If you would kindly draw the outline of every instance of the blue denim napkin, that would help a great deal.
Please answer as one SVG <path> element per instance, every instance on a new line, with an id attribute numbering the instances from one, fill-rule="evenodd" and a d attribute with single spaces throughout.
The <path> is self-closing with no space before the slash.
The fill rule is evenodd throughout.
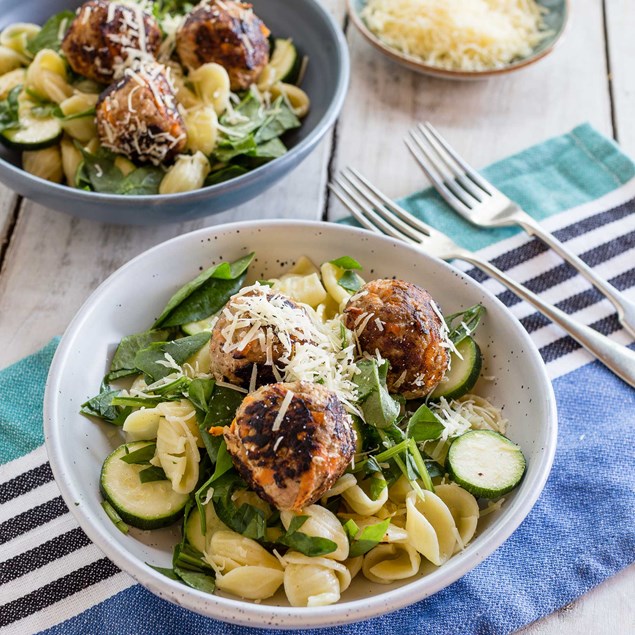
<path id="1" fill-rule="evenodd" d="M 553 471 L 537 504 L 516 532 L 488 559 L 451 586 L 429 598 L 397 612 L 370 621 L 329 629 L 335 635 L 357 635 L 361 633 L 422 633 L 444 635 L 456 633 L 509 633 L 567 604 L 635 560 L 635 493 L 633 488 L 635 392 L 598 363 L 577 360 L 568 371 L 553 374 L 559 414 L 559 440 Z M 44 555 L 25 536 L 36 525 L 62 519 L 66 510 L 32 495 L 36 510 L 24 510 L 0 524 L 0 544 L 13 545 L 24 536 L 24 552 L 7 560 L 0 550 L 0 632 L 95 633 L 204 633 L 240 635 L 279 632 L 240 627 L 205 618 L 161 600 L 138 585 L 123 584 L 123 590 L 95 604 L 85 599 L 121 574 L 105 558 L 35 589 L 21 582 L 52 565 L 51 547 Z M 485 175 L 539 219 L 546 219 L 619 188 L 635 176 L 635 165 L 611 142 L 586 125 L 487 168 Z M 55 340 L 40 352 L 0 372 L 0 516 L 8 505 L 18 505 L 39 488 L 53 487 L 47 464 L 34 467 L 42 443 L 41 406 L 45 376 L 56 345 Z M 433 192 L 422 192 L 405 199 L 402 204 L 474 249 L 512 236 L 514 230 L 478 231 L 451 214 L 434 215 L 443 205 Z M 635 202 L 631 200 L 614 207 L 596 209 L 584 222 L 566 225 L 571 236 L 596 236 L 602 225 L 635 218 Z M 634 232 L 625 227 L 624 233 L 592 249 L 596 264 L 635 255 Z M 68 560 L 73 550 L 89 549 L 80 529 L 68 528 L 69 538 L 54 543 Z M 575 351 L 575 346 L 564 337 L 550 356 L 540 348 L 550 365 Z M 620 288 L 628 289 L 635 285 L 635 270 L 629 269 L 618 276 Z M 595 326 L 619 336 L 615 315 Z M 11 471 L 20 461 L 29 459 L 30 470 L 17 476 Z M 505 254 L 510 268 L 516 256 L 522 259 L 523 249 L 514 248 Z M 601 301 L 590 289 L 584 293 L 587 305 Z M 7 604 L 5 592 L 13 597 Z"/>

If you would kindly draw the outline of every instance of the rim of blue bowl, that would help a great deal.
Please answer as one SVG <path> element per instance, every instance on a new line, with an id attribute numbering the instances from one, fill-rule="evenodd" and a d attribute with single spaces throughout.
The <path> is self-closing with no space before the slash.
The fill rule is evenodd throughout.
<path id="1" fill-rule="evenodd" d="M 552 41 L 542 49 L 536 50 L 527 56 L 500 68 L 470 71 L 448 69 L 427 64 L 416 57 L 402 52 L 388 45 L 375 34 L 367 25 L 356 8 L 354 0 L 346 0 L 347 11 L 354 25 L 370 45 L 393 61 L 414 71 L 422 74 L 445 79 L 468 80 L 475 80 L 504 75 L 529 66 L 549 55 L 562 40 L 569 23 L 572 5 L 570 0 L 563 0 L 563 8 L 564 8 L 562 25 L 554 35 Z"/>
<path id="2" fill-rule="evenodd" d="M 307 136 L 296 145 L 292 146 L 286 154 L 247 173 L 224 182 L 188 192 L 169 194 L 135 195 L 104 193 L 83 190 L 52 182 L 29 173 L 0 156 L 0 166 L 12 173 L 17 178 L 35 182 L 57 192 L 66 193 L 70 192 L 80 200 L 124 203 L 122 202 L 129 201 L 137 203 L 177 200 L 181 202 L 195 201 L 215 193 L 228 192 L 258 180 L 261 171 L 272 165 L 276 165 L 280 170 L 286 164 L 293 161 L 297 154 L 305 156 L 334 124 L 341 110 L 347 93 L 350 77 L 350 58 L 346 39 L 342 30 L 336 22 L 334 18 L 318 0 L 303 0 L 306 4 L 310 5 L 324 17 L 336 46 L 336 51 L 339 59 L 337 84 L 334 98 L 323 116 Z"/>

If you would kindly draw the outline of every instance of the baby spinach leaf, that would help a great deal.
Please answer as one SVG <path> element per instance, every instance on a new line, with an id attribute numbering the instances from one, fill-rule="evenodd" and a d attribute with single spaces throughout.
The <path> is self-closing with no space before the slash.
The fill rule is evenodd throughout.
<path id="1" fill-rule="evenodd" d="M 231 454 L 228 452 L 224 438 L 218 447 L 217 458 L 214 473 L 207 483 L 211 484 L 227 472 L 233 468 L 233 464 Z"/>
<path id="2" fill-rule="evenodd" d="M 443 477 L 445 473 L 444 468 L 437 462 L 431 459 L 424 459 L 424 463 L 431 479 L 438 477 Z"/>
<path id="3" fill-rule="evenodd" d="M 136 374 L 138 370 L 135 365 L 135 358 L 137 353 L 154 342 L 161 342 L 166 340 L 170 336 L 170 331 L 166 329 L 156 329 L 124 337 L 118 346 L 112 361 L 109 374 L 107 376 L 107 381 L 112 381 L 117 378 L 132 374 Z"/>
<path id="4" fill-rule="evenodd" d="M 208 410 L 206 418 L 206 425 L 208 428 L 212 426 L 225 426 L 230 424 L 234 417 L 237 409 L 241 404 L 245 396 L 244 393 L 239 392 L 230 388 L 216 385 L 211 398 L 208 402 Z"/>
<path id="5" fill-rule="evenodd" d="M 166 354 L 170 355 L 176 364 L 180 365 L 197 352 L 210 340 L 210 332 L 202 332 L 197 334 L 168 342 L 153 342 L 149 347 L 139 350 L 135 356 L 135 367 L 145 374 L 154 382 L 174 372 L 174 369 L 161 363 L 166 361 Z"/>
<path id="6" fill-rule="evenodd" d="M 206 318 L 220 310 L 234 293 L 242 287 L 247 270 L 254 256 L 253 252 L 232 263 L 221 263 L 204 271 L 191 281 L 179 289 L 170 299 L 153 326 L 153 328 L 169 326 L 178 326 Z"/>
<path id="7" fill-rule="evenodd" d="M 165 398 L 159 397 L 137 397 L 115 396 L 110 403 L 114 406 L 128 406 L 134 408 L 144 407 L 145 408 L 151 408 L 166 400 Z"/>
<path id="8" fill-rule="evenodd" d="M 387 481 L 383 476 L 383 474 L 377 476 L 373 476 L 370 478 L 369 491 L 369 498 L 374 501 L 378 500 L 380 496 L 383 491 L 388 485 Z"/>
<path id="9" fill-rule="evenodd" d="M 358 387 L 358 401 L 360 402 L 365 422 L 370 425 L 380 429 L 388 428 L 394 424 L 400 413 L 400 403 L 389 395 L 386 385 L 386 376 L 390 362 L 384 361 L 379 367 L 375 359 L 363 359 L 356 364 L 361 372 L 356 376 L 354 380 Z"/>
<path id="10" fill-rule="evenodd" d="M 257 540 L 265 539 L 266 523 L 264 512 L 260 509 L 246 503 L 237 508 L 232 498 L 233 493 L 238 489 L 245 489 L 246 485 L 236 472 L 232 470 L 226 473 L 215 482 L 212 499 L 217 516 L 230 528 L 244 536 Z"/>
<path id="11" fill-rule="evenodd" d="M 215 578 L 209 573 L 190 571 L 177 566 L 174 568 L 174 572 L 183 583 L 190 587 L 203 592 L 209 593 L 213 593 L 215 589 Z"/>
<path id="12" fill-rule="evenodd" d="M 206 379 L 198 378 L 191 381 L 188 390 L 188 398 L 197 409 L 206 414 L 208 410 L 208 402 L 210 399 L 214 390 L 215 384 L 214 379 Z"/>
<path id="13" fill-rule="evenodd" d="M 464 339 L 472 334 L 478 326 L 482 317 L 486 311 L 485 307 L 480 303 L 469 308 L 464 311 L 449 315 L 444 319 L 449 330 L 448 336 L 454 345 L 459 344 Z"/>
<path id="14" fill-rule="evenodd" d="M 75 17 L 75 13 L 71 11 L 67 10 L 54 15 L 46 21 L 39 32 L 27 45 L 27 50 L 35 56 L 40 50 L 47 49 L 51 49 L 59 52 L 63 38 Z"/>
<path id="15" fill-rule="evenodd" d="M 180 580 L 179 576 L 175 573 L 173 569 L 162 567 L 155 566 L 148 563 L 146 565 L 170 579 L 177 581 L 181 581 Z"/>
<path id="16" fill-rule="evenodd" d="M 410 418 L 406 432 L 406 437 L 415 439 L 417 443 L 428 440 L 438 439 L 445 428 L 442 423 L 426 405 L 422 404 Z"/>
<path id="17" fill-rule="evenodd" d="M 227 166 L 211 172 L 205 180 L 204 185 L 208 187 L 240 176 L 250 171 L 246 168 L 238 165 L 229 165 Z"/>
<path id="18" fill-rule="evenodd" d="M 153 482 L 155 481 L 168 480 L 166 475 L 163 469 L 157 466 L 151 465 L 151 466 L 139 472 L 139 478 L 142 483 Z"/>
<path id="19" fill-rule="evenodd" d="M 313 557 L 322 556 L 331 553 L 337 549 L 337 544 L 329 539 L 321 537 L 310 536 L 297 530 L 307 521 L 308 516 L 302 515 L 293 517 L 286 533 L 277 539 L 277 543 L 281 544 L 300 552 L 305 555 Z"/>
<path id="20" fill-rule="evenodd" d="M 253 158 L 271 160 L 279 157 L 283 155 L 287 152 L 286 146 L 277 138 L 273 138 L 256 146 L 256 147 L 245 154 L 249 157 Z"/>
<path id="21" fill-rule="evenodd" d="M 116 155 L 104 148 L 100 148 L 97 153 L 93 154 L 80 145 L 78 145 L 83 157 L 82 178 L 88 181 L 92 190 L 103 193 L 138 195 L 150 195 L 157 194 L 159 186 L 164 174 L 162 168 L 151 166 L 145 166 L 134 170 L 125 176 L 115 164 Z"/>
<path id="22" fill-rule="evenodd" d="M 238 156 L 243 155 L 256 150 L 257 145 L 252 134 L 247 136 L 235 139 L 230 139 L 219 141 L 213 155 L 216 160 L 222 163 L 226 163 Z"/>
<path id="23" fill-rule="evenodd" d="M 363 555 L 379 544 L 383 538 L 390 524 L 390 518 L 379 523 L 365 527 L 361 530 L 353 520 L 349 519 L 343 526 L 349 538 L 350 544 L 349 557 L 355 557 Z"/>
<path id="24" fill-rule="evenodd" d="M 330 263 L 343 269 L 348 270 L 361 270 L 362 268 L 361 264 L 353 258 L 349 256 L 343 256 L 336 259 L 330 261 Z"/>
<path id="25" fill-rule="evenodd" d="M 156 449 L 156 443 L 151 443 L 132 452 L 128 452 L 121 457 L 121 460 L 129 464 L 143 464 L 148 463 L 154 457 Z"/>
<path id="26" fill-rule="evenodd" d="M 278 137 L 288 130 L 300 127 L 301 123 L 282 96 L 279 96 L 271 105 L 266 112 L 266 117 L 254 136 L 256 143 L 261 144 Z"/>
<path id="27" fill-rule="evenodd" d="M 352 293 L 359 291 L 364 283 L 360 276 L 351 270 L 347 270 L 341 277 L 338 281 L 338 285 L 348 291 Z"/>
<path id="28" fill-rule="evenodd" d="M 101 392 L 96 396 L 88 400 L 81 405 L 80 413 L 85 415 L 97 417 L 116 425 L 123 425 L 123 421 L 119 421 L 120 417 L 120 412 L 112 403 L 113 399 L 119 394 L 120 390 L 112 390 L 104 386 Z"/>
<path id="29" fill-rule="evenodd" d="M 18 128 L 20 127 L 18 109 L 18 97 L 22 89 L 22 84 L 12 89 L 4 100 L 0 101 L 0 131 Z"/>

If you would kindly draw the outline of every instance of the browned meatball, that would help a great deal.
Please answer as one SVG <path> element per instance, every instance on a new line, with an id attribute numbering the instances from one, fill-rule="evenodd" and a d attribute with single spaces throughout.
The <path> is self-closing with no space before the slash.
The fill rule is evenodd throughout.
<path id="1" fill-rule="evenodd" d="M 115 68 L 137 51 L 155 56 L 160 46 L 162 38 L 159 26 L 154 17 L 140 9 L 109 2 L 105 0 L 91 0 L 80 7 L 62 43 L 62 50 L 74 72 L 106 85 L 116 79 Z"/>
<path id="2" fill-rule="evenodd" d="M 221 312 L 212 332 L 210 344 L 211 370 L 217 380 L 225 380 L 240 386 L 248 386 L 256 365 L 256 386 L 280 381 L 280 373 L 276 376 L 273 366 L 280 368 L 294 353 L 296 344 L 310 341 L 314 327 L 306 311 L 294 301 L 279 293 L 272 292 L 265 285 L 246 288 L 232 297 Z M 281 326 L 289 327 L 282 330 Z"/>
<path id="3" fill-rule="evenodd" d="M 187 138 L 183 121 L 177 109 L 174 93 L 162 66 L 156 63 L 144 66 L 136 70 L 127 69 L 123 78 L 112 85 L 101 94 L 96 106 L 96 117 L 99 136 L 102 145 L 116 153 L 124 155 L 133 160 L 152 163 L 156 165 L 169 161 L 185 149 Z"/>
<path id="4" fill-rule="evenodd" d="M 270 384 L 247 396 L 239 408 L 230 427 L 225 429 L 224 438 L 236 469 L 258 495 L 281 510 L 298 511 L 318 500 L 344 472 L 354 453 L 355 437 L 350 418 L 336 394 L 319 385 L 306 382 Z M 283 416 L 279 417 L 283 401 L 288 404 Z"/>
<path id="5" fill-rule="evenodd" d="M 432 305 L 433 299 L 423 288 L 400 280 L 381 279 L 369 282 L 354 296 L 350 299 L 344 311 L 346 327 L 356 332 L 362 350 L 372 355 L 377 352 L 391 363 L 387 378 L 387 386 L 391 392 L 397 392 L 408 398 L 424 397 L 441 381 L 449 363 L 447 344 L 442 328 L 444 324 Z"/>
<path id="6" fill-rule="evenodd" d="M 191 12 L 177 34 L 176 41 L 176 49 L 182 63 L 191 69 L 195 69 L 208 62 L 214 62 L 223 66 L 228 72 L 232 90 L 244 90 L 256 81 L 269 60 L 269 44 L 267 39 L 269 31 L 263 23 L 252 11 L 252 5 L 231 0 L 219 0 L 201 4 Z"/>

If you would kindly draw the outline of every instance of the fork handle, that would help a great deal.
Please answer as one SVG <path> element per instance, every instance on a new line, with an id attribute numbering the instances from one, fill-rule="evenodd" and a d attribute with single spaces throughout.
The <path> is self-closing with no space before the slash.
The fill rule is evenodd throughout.
<path id="1" fill-rule="evenodd" d="M 572 318 L 558 308 L 547 302 L 488 262 L 465 250 L 458 250 L 454 257 L 467 261 L 499 281 L 558 325 L 613 372 L 631 386 L 635 388 L 635 351 L 619 344 L 602 334 Z"/>
<path id="2" fill-rule="evenodd" d="M 627 299 L 613 286 L 597 274 L 582 260 L 575 254 L 568 249 L 557 238 L 547 231 L 534 219 L 523 211 L 522 213 L 514 217 L 527 233 L 538 237 L 559 255 L 573 266 L 613 304 L 617 311 L 619 321 L 631 336 L 635 337 L 635 303 Z"/>

